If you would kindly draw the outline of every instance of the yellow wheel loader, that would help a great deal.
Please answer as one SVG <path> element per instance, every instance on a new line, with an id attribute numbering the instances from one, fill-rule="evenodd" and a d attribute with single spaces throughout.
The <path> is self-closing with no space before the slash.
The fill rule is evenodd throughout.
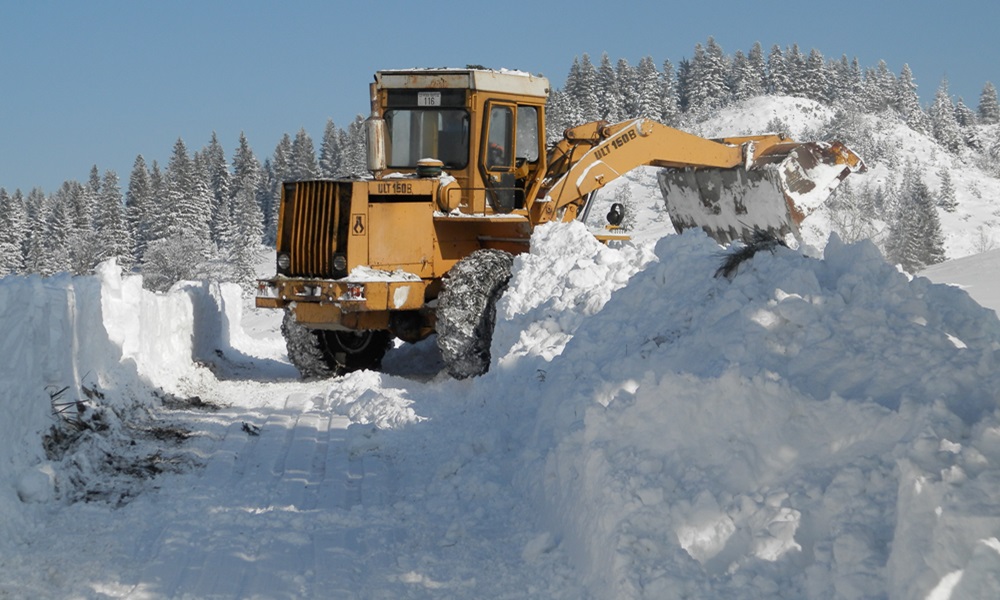
<path id="1" fill-rule="evenodd" d="M 777 134 L 709 140 L 643 118 L 618 123 L 594 122 L 567 129 L 562 139 L 546 144 L 545 111 L 550 85 L 545 78 L 517 72 L 476 69 L 381 70 L 370 87 L 371 117 L 366 121 L 370 178 L 285 182 L 282 190 L 276 246 L 277 275 L 258 282 L 256 306 L 286 310 L 282 328 L 290 359 L 306 377 L 328 376 L 365 368 L 376 368 L 395 337 L 413 343 L 436 333 L 448 372 L 459 378 L 482 374 L 488 367 L 496 301 L 506 287 L 514 254 L 527 251 L 533 228 L 549 221 L 570 221 L 585 215 L 597 190 L 638 165 L 657 166 L 668 213 L 676 229 L 701 228 L 722 244 L 765 230 L 779 236 L 795 234 L 802 219 L 825 200 L 845 176 L 864 167 L 859 157 L 840 143 L 796 143 Z M 620 206 L 610 216 L 620 221 Z"/>

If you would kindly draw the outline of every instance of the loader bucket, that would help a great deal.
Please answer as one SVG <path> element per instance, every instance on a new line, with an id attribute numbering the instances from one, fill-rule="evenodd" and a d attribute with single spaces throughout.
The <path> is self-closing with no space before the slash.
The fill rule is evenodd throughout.
<path id="1" fill-rule="evenodd" d="M 840 142 L 779 143 L 752 157 L 747 164 L 731 168 L 666 168 L 659 171 L 658 179 L 670 218 L 678 232 L 691 228 L 701 228 L 722 245 L 738 239 L 749 240 L 755 231 L 763 231 L 782 239 L 790 233 L 798 236 L 798 226 L 804 218 L 822 205 L 847 175 L 864 170 L 863 162 L 856 154 Z"/>

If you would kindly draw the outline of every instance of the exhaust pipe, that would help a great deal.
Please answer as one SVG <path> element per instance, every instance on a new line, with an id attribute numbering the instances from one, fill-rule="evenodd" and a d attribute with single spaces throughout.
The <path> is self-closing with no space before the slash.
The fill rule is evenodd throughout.
<path id="1" fill-rule="evenodd" d="M 367 168 L 375 175 L 386 169 L 387 164 L 386 141 L 386 124 L 379 112 L 376 84 L 372 82 L 370 86 L 371 102 L 371 115 L 365 122 L 367 157 Z"/>

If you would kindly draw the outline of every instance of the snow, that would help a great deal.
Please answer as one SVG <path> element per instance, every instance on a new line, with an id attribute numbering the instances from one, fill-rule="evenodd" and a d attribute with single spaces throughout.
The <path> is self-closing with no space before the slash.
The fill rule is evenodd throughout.
<path id="1" fill-rule="evenodd" d="M 516 257 L 511 283 L 499 306 L 491 370 L 478 379 L 455 381 L 444 375 L 432 340 L 390 351 L 382 373 L 360 372 L 330 381 L 299 382 L 282 354 L 277 315 L 247 307 L 230 285 L 185 283 L 155 295 L 108 263 L 93 277 L 10 277 L 0 280 L 0 348 L 4 349 L 0 477 L 0 591 L 13 597 L 150 598 L 173 597 L 286 597 L 789 598 L 992 597 L 1000 593 L 1000 424 L 997 409 L 1000 321 L 962 289 L 898 272 L 870 243 L 844 244 L 834 236 L 816 258 L 785 248 L 759 254 L 731 278 L 713 277 L 724 251 L 697 231 L 608 247 L 597 243 L 582 224 L 549 224 L 536 230 L 531 253 Z M 980 303 L 995 306 L 1000 255 L 992 253 L 934 268 L 933 279 L 971 285 Z M 89 425 L 80 440 L 48 455 L 42 440 L 71 417 Z M 60 399 L 80 401 L 72 415 L 53 415 L 49 391 L 69 386 Z M 157 473 L 134 474 L 155 463 Z"/>
<path id="2" fill-rule="evenodd" d="M 805 220 L 803 247 L 759 253 L 728 278 L 714 276 L 726 252 L 698 231 L 672 236 L 653 169 L 638 169 L 605 187 L 586 224 L 548 224 L 535 230 L 530 252 L 516 257 L 509 287 L 498 305 L 490 372 L 459 382 L 446 376 L 434 338 L 390 350 L 380 373 L 364 371 L 325 381 L 301 381 L 285 355 L 278 311 L 255 310 L 233 285 L 189 281 L 155 294 L 108 262 L 91 277 L 0 278 L 0 410 L 0 597 L 25 598 L 710 598 L 1000 598 L 1000 282 L 1000 249 L 976 254 L 978 225 L 991 226 L 1000 184 L 957 160 L 958 212 L 941 214 L 952 260 L 911 276 L 886 263 L 871 242 L 844 243 L 826 228 L 821 211 Z M 702 126 L 701 136 L 759 133 L 778 115 L 797 139 L 832 116 L 807 100 L 771 99 L 730 108 Z M 593 239 L 619 186 L 630 185 L 639 226 L 631 241 L 604 246 Z M 928 180 L 949 158 L 899 134 L 901 152 L 924 157 Z M 386 281 L 403 275 L 360 271 L 351 277 Z M 869 165 L 868 178 L 889 176 L 884 167 Z M 271 275 L 273 252 L 262 260 L 263 275 Z"/>

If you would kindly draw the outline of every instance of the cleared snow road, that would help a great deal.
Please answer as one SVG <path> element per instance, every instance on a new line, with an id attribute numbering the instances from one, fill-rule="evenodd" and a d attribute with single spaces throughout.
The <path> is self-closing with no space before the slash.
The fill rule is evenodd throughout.
<path id="1" fill-rule="evenodd" d="M 136 560 L 139 567 L 133 582 L 127 574 L 122 578 L 135 586 L 126 597 L 166 596 L 171 597 L 357 597 L 359 562 L 365 556 L 369 568 L 373 559 L 367 549 L 372 533 L 351 510 L 365 501 L 375 506 L 389 491 L 388 465 L 375 455 L 361 456 L 350 452 L 345 441 L 349 419 L 313 408 L 309 390 L 288 393 L 282 406 L 268 410 L 224 409 L 210 415 L 191 413 L 187 415 L 193 431 L 202 433 L 196 445 L 208 461 L 204 469 L 170 482 L 163 493 L 172 513 L 155 520 L 137 537 Z"/>
<path id="2" fill-rule="evenodd" d="M 440 451 L 440 431 L 414 432 L 417 437 L 433 432 L 437 440 L 425 455 L 419 446 L 404 455 L 399 449 L 411 442 L 388 441 L 384 434 L 336 412 L 336 399 L 364 387 L 375 373 L 353 379 L 312 382 L 217 381 L 201 398 L 220 405 L 219 409 L 190 408 L 163 411 L 157 422 L 190 431 L 190 438 L 178 444 L 164 441 L 164 452 L 193 465 L 180 473 L 166 473 L 145 481 L 117 507 L 107 502 L 80 502 L 52 510 L 36 541 L 2 565 L 31 575 L 0 590 L 0 597 L 151 598 L 468 598 L 581 597 L 562 553 L 524 563 L 522 549 L 537 535 L 512 491 L 491 486 L 492 498 L 477 500 L 478 488 L 460 489 L 453 471 L 459 469 Z"/>

